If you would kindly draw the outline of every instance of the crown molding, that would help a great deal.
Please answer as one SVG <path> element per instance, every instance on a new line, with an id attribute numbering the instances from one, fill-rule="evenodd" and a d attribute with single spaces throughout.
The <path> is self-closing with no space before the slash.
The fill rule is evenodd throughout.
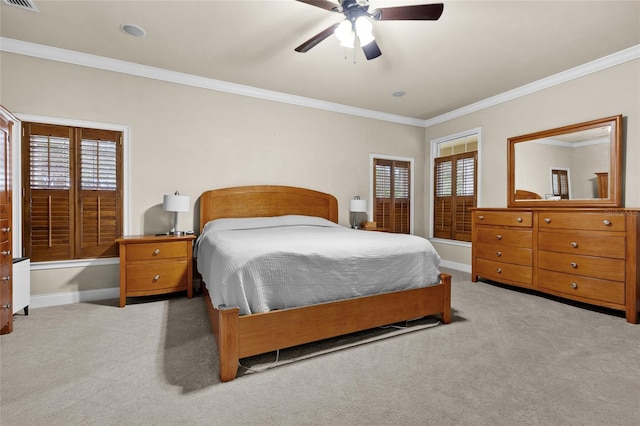
<path id="1" fill-rule="evenodd" d="M 110 71 L 179 84 L 240 95 L 366 118 L 426 128 L 524 96 L 636 59 L 640 59 L 640 44 L 579 66 L 469 105 L 426 120 L 392 114 L 299 96 L 213 79 L 168 70 L 114 59 L 2 37 L 0 41 L 0 51 L 18 54 Z"/>
<path id="2" fill-rule="evenodd" d="M 126 74 L 195 87 L 295 105 L 367 118 L 419 127 L 424 127 L 424 120 L 371 110 L 299 96 L 208 78 L 168 70 L 84 53 L 7 38 L 0 38 L 0 50 L 7 52 L 44 59 Z"/>
<path id="3" fill-rule="evenodd" d="M 425 128 L 475 112 L 534 93 L 605 69 L 633 60 L 640 59 L 640 45 L 636 45 L 631 47 L 587 63 L 514 89 L 435 117 L 425 120 Z"/>

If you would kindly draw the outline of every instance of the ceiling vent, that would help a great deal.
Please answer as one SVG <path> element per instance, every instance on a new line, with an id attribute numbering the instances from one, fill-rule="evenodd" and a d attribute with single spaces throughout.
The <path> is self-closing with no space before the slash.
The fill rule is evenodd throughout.
<path id="1" fill-rule="evenodd" d="M 34 1 L 28 0 L 3 0 L 3 4 L 4 3 L 10 6 L 13 6 L 32 11 L 37 12 L 39 11 L 33 2 Z"/>

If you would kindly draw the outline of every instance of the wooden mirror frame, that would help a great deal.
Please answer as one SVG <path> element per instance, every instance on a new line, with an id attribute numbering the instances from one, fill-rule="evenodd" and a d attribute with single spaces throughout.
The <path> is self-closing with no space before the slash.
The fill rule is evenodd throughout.
<path id="1" fill-rule="evenodd" d="M 509 138 L 507 156 L 508 187 L 507 202 L 508 207 L 539 207 L 543 208 L 552 207 L 622 207 L 622 189 L 621 185 L 622 165 L 622 115 L 618 115 L 562 127 Z M 609 124 L 612 129 L 610 136 L 610 160 L 608 186 L 609 198 L 604 198 L 558 200 L 540 199 L 516 199 L 515 176 L 515 146 L 519 143 L 601 127 Z"/>

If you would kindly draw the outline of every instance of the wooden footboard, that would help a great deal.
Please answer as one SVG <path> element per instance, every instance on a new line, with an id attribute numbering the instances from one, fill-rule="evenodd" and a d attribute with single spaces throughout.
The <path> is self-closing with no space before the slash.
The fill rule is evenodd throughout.
<path id="1" fill-rule="evenodd" d="M 226 382 L 236 378 L 239 360 L 246 357 L 381 326 L 429 315 L 440 314 L 443 323 L 449 323 L 451 319 L 451 275 L 441 273 L 441 282 L 434 286 L 363 297 L 303 307 L 240 316 L 238 307 L 231 308 L 222 306 L 214 309 L 205 286 L 205 295 L 210 321 L 218 348 L 220 380 Z"/>

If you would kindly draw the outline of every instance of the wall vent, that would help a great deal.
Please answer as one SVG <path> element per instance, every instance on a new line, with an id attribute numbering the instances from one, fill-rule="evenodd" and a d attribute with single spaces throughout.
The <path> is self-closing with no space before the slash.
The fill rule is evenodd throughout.
<path id="1" fill-rule="evenodd" d="M 14 6 L 17 7 L 36 12 L 38 12 L 37 8 L 32 0 L 2 0 L 3 2 L 4 3 L 10 6 Z"/>

